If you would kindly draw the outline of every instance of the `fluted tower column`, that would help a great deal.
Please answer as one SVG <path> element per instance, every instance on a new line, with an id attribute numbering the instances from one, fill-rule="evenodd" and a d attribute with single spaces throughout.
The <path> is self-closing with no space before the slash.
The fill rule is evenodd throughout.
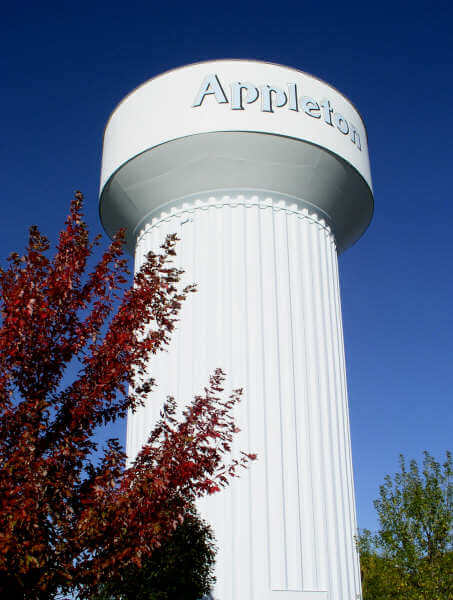
<path id="1" fill-rule="evenodd" d="M 199 508 L 214 530 L 219 548 L 216 568 L 217 584 L 211 595 L 218 600 L 356 600 L 361 594 L 358 558 L 354 543 L 356 524 L 337 255 L 359 237 L 371 219 L 372 205 L 365 132 L 359 115 L 346 99 L 327 85 L 292 69 L 250 61 L 219 61 L 186 67 L 147 83 L 131 95 L 113 116 L 106 131 L 101 216 L 109 232 L 126 222 L 130 247 L 135 249 L 135 265 L 138 270 L 149 250 L 157 250 L 167 234 L 178 233 L 177 263 L 185 270 L 185 281 L 198 283 L 198 291 L 185 302 L 169 351 L 154 358 L 150 368 L 159 385 L 149 404 L 128 417 L 127 452 L 131 458 L 141 449 L 167 395 L 174 395 L 182 405 L 203 389 L 216 366 L 226 370 L 230 388 L 245 387 L 244 399 L 236 409 L 236 420 L 241 430 L 232 449 L 258 453 L 258 460 L 223 492 L 203 500 Z M 154 131 L 136 133 L 147 124 L 146 110 L 157 106 L 152 125 L 159 129 L 159 91 L 169 93 L 178 72 L 180 85 L 194 79 L 188 115 L 207 129 L 140 150 L 136 140 L 133 153 L 127 136 L 137 136 L 149 145 Z M 226 130 L 233 115 L 250 130 Z M 291 120 L 277 124 L 285 105 Z M 288 138 L 288 122 L 296 139 Z M 187 127 L 184 118 L 175 127 Z M 242 117 L 253 108 L 249 121 Z"/>

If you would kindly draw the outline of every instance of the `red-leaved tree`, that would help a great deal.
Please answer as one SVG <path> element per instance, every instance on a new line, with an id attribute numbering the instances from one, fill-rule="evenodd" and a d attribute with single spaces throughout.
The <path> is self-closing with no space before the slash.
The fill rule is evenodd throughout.
<path id="1" fill-rule="evenodd" d="M 124 454 L 117 440 L 110 440 L 101 453 L 94 440 L 95 430 L 149 401 L 153 383 L 146 375 L 150 357 L 168 343 L 182 302 L 193 287 L 178 288 L 181 272 L 170 264 L 177 238 L 169 236 L 158 254 L 150 253 L 146 263 L 135 277 L 133 287 L 124 291 L 127 269 L 122 253 L 122 234 L 118 235 L 99 261 L 90 271 L 87 263 L 98 240 L 91 242 L 81 212 L 82 194 L 76 193 L 53 258 L 49 258 L 49 241 L 33 226 L 24 256 L 12 254 L 7 267 L 0 274 L 0 595 L 6 598 L 51 598 L 72 590 L 86 597 L 99 581 L 111 581 L 128 564 L 139 564 L 184 517 L 185 510 L 197 497 L 220 490 L 253 455 L 240 454 L 240 458 L 223 463 L 235 430 L 231 410 L 240 397 L 240 389 L 227 398 L 222 397 L 223 372 L 216 370 L 203 394 L 194 399 L 179 422 L 175 416 L 175 400 L 169 399 L 150 438 L 130 468 L 126 468 Z M 77 373 L 69 384 L 63 383 L 68 366 Z"/>

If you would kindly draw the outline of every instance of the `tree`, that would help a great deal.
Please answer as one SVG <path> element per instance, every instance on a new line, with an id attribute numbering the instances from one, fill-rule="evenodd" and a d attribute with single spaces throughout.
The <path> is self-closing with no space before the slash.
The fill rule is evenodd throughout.
<path id="1" fill-rule="evenodd" d="M 125 468 L 125 457 L 118 440 L 110 439 L 96 461 L 97 446 L 93 438 L 96 428 L 124 416 L 148 400 L 154 382 L 145 374 L 150 357 L 168 344 L 181 304 L 193 286 L 177 289 L 182 272 L 171 265 L 177 237 L 169 236 L 158 254 L 150 253 L 147 261 L 135 277 L 133 287 L 125 290 L 127 267 L 122 255 L 123 233 L 119 234 L 90 271 L 87 263 L 100 239 L 91 242 L 82 215 L 82 194 L 76 193 L 53 258 L 48 258 L 50 243 L 35 226 L 31 228 L 25 255 L 12 254 L 5 269 L 0 270 L 0 589 L 9 598 L 46 599 L 71 590 L 86 594 L 100 582 L 114 581 L 126 565 L 141 565 L 183 518 L 196 497 L 218 491 L 254 456 L 242 453 L 239 458 L 224 464 L 235 429 L 231 413 L 242 392 L 236 389 L 227 399 L 222 397 L 224 374 L 217 369 L 201 396 L 197 396 L 185 411 L 180 422 L 175 417 L 176 400 L 169 398 L 161 414 L 161 418 L 131 468 Z M 73 381 L 66 386 L 64 376 L 68 368 L 77 369 Z"/>
<path id="2" fill-rule="evenodd" d="M 375 502 L 380 528 L 375 536 L 365 530 L 359 539 L 364 600 L 384 600 L 388 599 L 403 600 L 447 600 L 453 597 L 453 541 L 452 536 L 453 516 L 452 507 L 453 493 L 451 453 L 447 452 L 445 462 L 441 465 L 426 451 L 421 468 L 414 459 L 407 466 L 404 457 L 400 456 L 400 471 L 392 478 L 388 475 L 380 489 L 380 497 Z"/>
<path id="3" fill-rule="evenodd" d="M 198 600 L 208 594 L 214 582 L 213 571 L 215 551 L 212 530 L 194 511 L 189 513 L 184 520 L 167 539 L 163 541 L 162 546 L 156 549 L 148 559 L 144 560 L 140 568 L 135 565 L 131 565 L 121 571 L 121 580 L 107 585 L 100 585 L 97 593 L 91 596 L 89 600 Z"/>

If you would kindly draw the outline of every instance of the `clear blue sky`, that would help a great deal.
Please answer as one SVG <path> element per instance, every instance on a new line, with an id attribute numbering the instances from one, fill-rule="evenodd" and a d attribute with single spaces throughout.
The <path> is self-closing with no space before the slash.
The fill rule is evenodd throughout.
<path id="1" fill-rule="evenodd" d="M 74 189 L 81 189 L 87 197 L 86 214 L 92 233 L 100 232 L 97 203 L 102 134 L 108 116 L 125 94 L 147 79 L 167 69 L 201 60 L 220 58 L 256 58 L 294 66 L 328 81 L 348 96 L 360 110 L 367 124 L 375 194 L 375 220 L 361 241 L 340 258 L 344 325 L 348 370 L 353 455 L 359 527 L 375 527 L 373 501 L 386 473 L 395 472 L 399 453 L 419 459 L 424 448 L 439 457 L 452 445 L 453 333 L 453 297 L 452 184 L 453 11 L 450 2 L 304 2 L 172 3 L 131 1 L 125 2 L 73 2 L 9 3 L 2 11 L 0 46 L 2 92 L 0 98 L 1 133 L 2 213 L 1 259 L 24 246 L 28 225 L 37 223 L 53 240 L 61 227 Z M 123 438 L 123 425 L 115 430 Z"/>

